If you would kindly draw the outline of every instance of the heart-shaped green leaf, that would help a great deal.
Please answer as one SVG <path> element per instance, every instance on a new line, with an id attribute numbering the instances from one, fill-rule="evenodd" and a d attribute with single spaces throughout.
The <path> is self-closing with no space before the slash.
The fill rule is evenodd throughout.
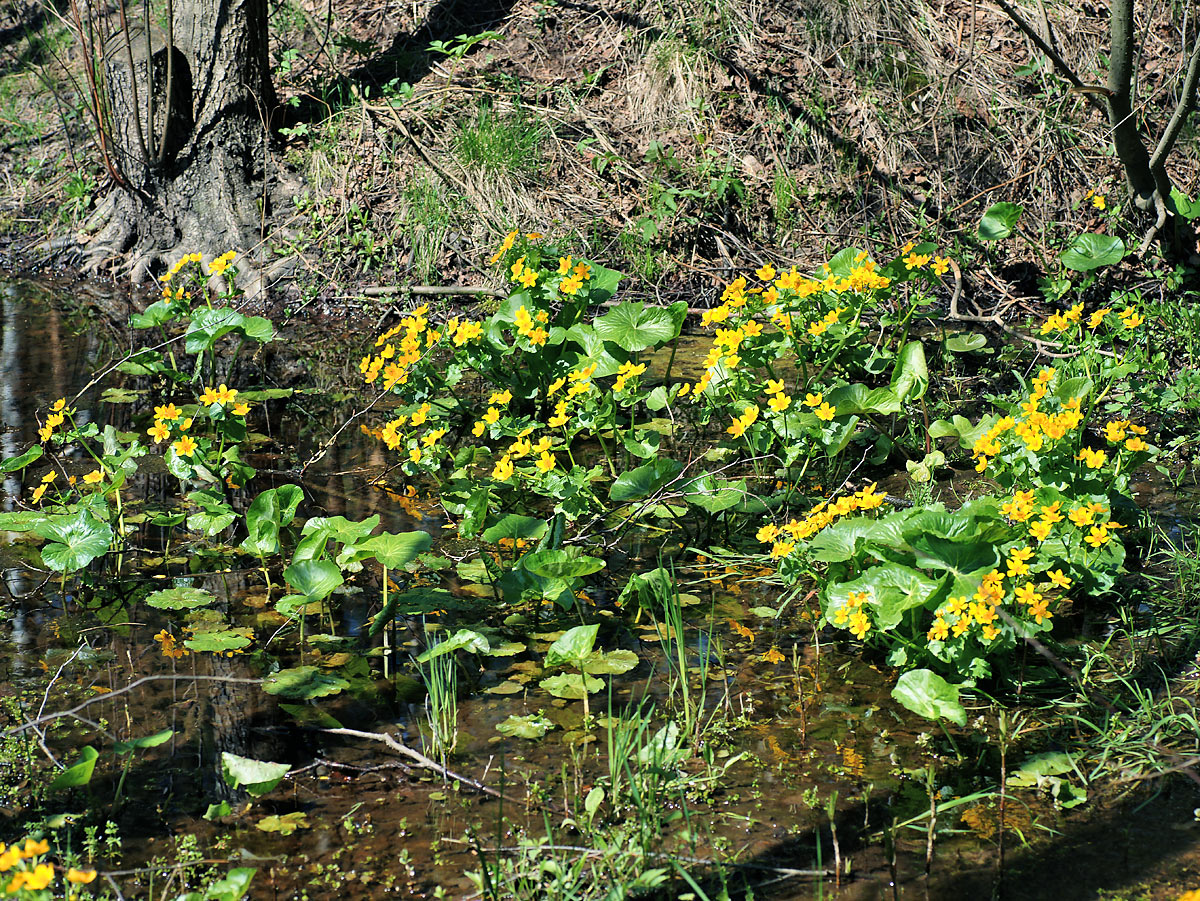
<path id="1" fill-rule="evenodd" d="M 945 718 L 962 727 L 966 722 L 966 713 L 959 699 L 959 686 L 948 683 L 942 677 L 926 668 L 903 673 L 892 691 L 892 697 L 909 710 L 931 720 Z"/>
<path id="2" fill-rule="evenodd" d="M 244 757 L 226 751 L 221 754 L 222 775 L 226 783 L 233 788 L 244 788 L 251 796 L 259 797 L 274 789 L 290 770 L 290 766 L 286 764 L 257 760 Z"/>
<path id="3" fill-rule="evenodd" d="M 1069 248 L 1060 255 L 1063 266 L 1078 271 L 1089 271 L 1101 267 L 1118 263 L 1125 256 L 1126 250 L 1123 240 L 1117 236 L 1086 233 L 1077 237 Z"/>
<path id="4" fill-rule="evenodd" d="M 158 609 L 176 610 L 181 609 L 192 609 L 214 603 L 216 599 L 214 595 L 204 589 L 188 586 L 183 586 L 174 588 L 156 591 L 146 597 L 146 602 L 148 606 Z"/>
<path id="5" fill-rule="evenodd" d="M 980 221 L 978 228 L 978 234 L 981 239 L 989 242 L 1009 237 L 1023 211 L 1022 206 L 1009 202 L 998 202 L 990 207 L 984 214 Z"/>
<path id="6" fill-rule="evenodd" d="M 264 691 L 270 694 L 294 700 L 307 700 L 336 694 L 349 687 L 350 683 L 345 679 L 323 672 L 314 666 L 301 666 L 279 671 L 264 679 L 262 686 Z"/>

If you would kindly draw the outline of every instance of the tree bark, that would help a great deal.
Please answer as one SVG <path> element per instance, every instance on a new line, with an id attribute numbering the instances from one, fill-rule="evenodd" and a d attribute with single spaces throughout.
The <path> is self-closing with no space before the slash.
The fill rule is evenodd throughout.
<path id="1" fill-rule="evenodd" d="M 130 267 L 136 281 L 173 257 L 192 250 L 214 256 L 231 249 L 246 253 L 259 242 L 270 202 L 267 192 L 271 117 L 277 105 L 269 71 L 266 0 L 174 0 L 167 33 L 131 20 L 105 44 L 105 65 L 111 106 L 114 152 L 127 184 L 103 209 L 101 228 L 88 243 L 92 266 L 132 252 Z"/>

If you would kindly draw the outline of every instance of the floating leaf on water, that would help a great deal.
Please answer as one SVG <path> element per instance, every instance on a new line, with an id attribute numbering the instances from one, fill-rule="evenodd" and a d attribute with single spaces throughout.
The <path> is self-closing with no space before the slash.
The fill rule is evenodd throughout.
<path id="1" fill-rule="evenodd" d="M 144 600 L 148 606 L 158 609 L 176 610 L 183 609 L 192 609 L 209 605 L 216 602 L 216 597 L 204 589 L 188 586 L 182 586 L 174 588 L 156 591 L 151 594 Z"/>
<path id="2" fill-rule="evenodd" d="M 575 549 L 543 549 L 531 552 L 522 558 L 522 564 L 526 570 L 542 577 L 563 580 L 578 578 L 595 573 L 604 568 L 606 564 L 602 559 L 581 554 Z"/>
<path id="3" fill-rule="evenodd" d="M 222 653 L 241 649 L 251 645 L 251 637 L 245 633 L 250 630 L 230 629 L 195 634 L 184 642 L 185 647 L 193 651 L 200 652 Z"/>
<path id="4" fill-rule="evenodd" d="M 640 661 L 637 655 L 629 650 L 620 649 L 606 652 L 595 652 L 582 662 L 582 669 L 587 673 L 593 675 L 613 675 L 625 673 L 637 667 Z"/>
<path id="5" fill-rule="evenodd" d="M 280 703 L 280 709 L 287 713 L 298 722 L 304 725 L 320 728 L 341 728 L 342 724 L 326 711 L 319 707 L 301 704 L 292 704 Z"/>
<path id="6" fill-rule="evenodd" d="M 980 333 L 960 333 L 946 338 L 942 345 L 948 353 L 968 353 L 980 351 L 988 346 L 988 338 Z"/>
<path id="7" fill-rule="evenodd" d="M 496 726 L 496 730 L 504 735 L 531 740 L 541 739 L 549 731 L 555 728 L 555 724 L 544 716 L 539 713 L 522 716 L 512 715 Z"/>
<path id="8" fill-rule="evenodd" d="M 0 513 L 0 531 L 23 532 L 34 530 L 48 518 L 45 514 L 35 511 L 13 511 Z"/>
<path id="9" fill-rule="evenodd" d="M 343 678 L 322 672 L 315 666 L 301 666 L 279 671 L 264 679 L 262 686 L 264 691 L 282 697 L 297 700 L 307 700 L 336 694 L 349 687 L 350 683 Z"/>
<path id="10" fill-rule="evenodd" d="M 310 828 L 306 813 L 301 810 L 281 815 L 270 815 L 260 820 L 255 824 L 256 828 L 264 832 L 277 833 L 284 836 L 289 835 L 297 830 Z"/>
<path id="11" fill-rule="evenodd" d="M 511 680 L 506 680 L 484 690 L 484 693 L 495 695 L 513 695 L 518 694 L 524 691 L 524 687 L 521 683 Z"/>
<path id="12" fill-rule="evenodd" d="M 254 797 L 259 797 L 274 789 L 290 771 L 290 766 L 286 764 L 264 761 L 243 757 L 226 751 L 221 753 L 221 767 L 224 781 L 233 788 L 243 788 Z"/>
<path id="13" fill-rule="evenodd" d="M 102 402 L 119 404 L 128 403 L 132 403 L 140 399 L 143 392 L 122 388 L 111 387 L 104 390 L 98 399 Z"/>
<path id="14" fill-rule="evenodd" d="M 514 656 L 524 652 L 527 648 L 526 644 L 519 642 L 505 642 L 498 645 L 492 646 L 486 656 L 497 657 L 505 657 Z"/>

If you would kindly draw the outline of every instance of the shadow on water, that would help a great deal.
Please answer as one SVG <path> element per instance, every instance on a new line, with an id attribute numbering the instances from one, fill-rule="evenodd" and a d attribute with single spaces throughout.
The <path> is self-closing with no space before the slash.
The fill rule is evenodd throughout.
<path id="1" fill-rule="evenodd" d="M 531 790 L 546 800 L 556 824 L 563 819 L 561 782 L 597 780 L 596 760 L 556 737 L 579 727 L 579 707 L 511 684 L 534 664 L 527 657 L 487 658 L 462 673 L 456 769 L 503 787 L 511 801 L 478 796 L 403 767 L 379 746 L 318 731 L 331 717 L 348 728 L 394 731 L 413 747 L 422 747 L 428 730 L 423 687 L 410 675 L 381 680 L 377 666 L 365 667 L 355 687 L 324 705 L 282 704 L 251 683 L 279 665 L 316 662 L 379 645 L 364 634 L 366 616 L 377 604 L 377 585 L 349 591 L 329 615 L 344 638 L 297 649 L 280 635 L 284 622 L 269 607 L 258 572 L 242 558 L 194 566 L 195 554 L 151 547 L 163 559 L 134 592 L 181 579 L 220 598 L 213 614 L 254 630 L 256 644 L 244 654 L 166 657 L 154 635 L 168 624 L 165 616 L 114 591 L 65 599 L 22 544 L 2 550 L 8 614 L 0 626 L 0 697 L 17 698 L 23 718 L 34 715 L 48 692 L 59 709 L 87 702 L 86 716 L 124 739 L 173 730 L 169 742 L 136 755 L 117 800 L 118 769 L 91 785 L 93 806 L 111 810 L 137 863 L 173 853 L 181 833 L 232 849 L 259 868 L 262 897 L 345 895 L 351 877 L 355 897 L 426 897 L 439 885 L 453 898 L 473 891 L 463 873 L 479 865 L 462 837 L 481 823 L 502 839 L 501 817 L 522 818 L 521 803 Z M 736 860 L 757 898 L 1081 899 L 1134 888 L 1147 875 L 1185 889 L 1200 886 L 1200 795 L 1183 780 L 1067 814 L 1045 796 L 1028 797 L 1008 813 L 1003 880 L 997 883 L 998 846 L 987 803 L 943 813 L 931 869 L 926 873 L 928 791 L 923 770 L 934 727 L 903 712 L 890 697 L 888 671 L 831 647 L 799 646 L 792 670 L 762 667 L 750 653 L 728 663 L 721 656 L 737 639 L 722 628 L 719 642 L 699 637 L 688 644 L 688 660 L 725 668 L 707 687 L 706 704 L 731 724 L 718 748 L 751 757 L 730 770 L 692 814 Z M 115 346 L 94 328 L 78 332 L 36 284 L 0 284 L 3 339 L 0 343 L 0 450 L 6 458 L 21 452 L 36 437 L 37 417 L 56 397 L 72 396 Z M 444 520 L 435 504 L 369 484 L 388 465 L 379 443 L 350 430 L 303 482 L 306 498 L 301 515 L 363 519 L 378 512 L 387 530 L 439 533 Z M 592 710 L 621 710 L 646 699 L 663 709 L 671 644 L 649 622 L 602 629 L 603 646 L 633 650 L 644 665 L 611 683 L 611 699 L 598 695 Z M 958 736 L 964 763 L 944 758 L 933 789 L 961 796 L 994 783 L 999 761 L 983 731 Z M 246 797 L 229 789 L 220 775 L 221 752 L 288 763 L 294 769 L 286 785 L 241 814 Z M 741 573 L 715 572 L 702 585 L 698 608 L 740 623 L 747 608 L 775 601 Z M 390 635 L 392 665 L 408 674 L 437 617 L 406 618 Z M 500 737 L 495 727 L 510 715 L 540 712 L 560 727 L 540 744 Z M 853 864 L 841 886 L 781 872 L 832 868 L 835 831 L 842 860 Z M 265 816 L 306 813 L 310 827 L 284 837 L 254 828 Z M 177 488 L 169 476 L 152 468 L 127 490 L 167 500 Z M 314 441 L 304 435 L 272 433 L 268 416 L 266 460 L 285 462 L 290 449 Z M 42 473 L 6 474 L 4 510 L 14 510 Z M 145 412 L 134 405 L 104 405 L 119 427 L 145 432 Z M 235 814 L 206 821 L 198 815 L 222 799 L 235 804 Z M 70 761 L 81 733 L 61 731 L 57 752 Z M 16 817 L 0 790 L 0 833 Z M 276 474 L 239 496 L 239 504 L 285 477 Z M 447 582 L 463 605 L 474 602 L 460 583 Z M 833 791 L 840 796 L 831 817 L 825 806 Z M 887 832 L 909 820 L 894 842 Z M 94 397 L 78 404 L 86 418 Z"/>

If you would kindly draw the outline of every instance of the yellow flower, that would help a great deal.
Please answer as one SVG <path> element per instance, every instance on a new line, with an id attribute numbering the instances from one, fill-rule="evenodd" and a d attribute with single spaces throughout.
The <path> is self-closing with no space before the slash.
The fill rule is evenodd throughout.
<path id="1" fill-rule="evenodd" d="M 1096 525 L 1091 528 L 1088 535 L 1084 539 L 1088 544 L 1097 549 L 1111 540 L 1111 535 L 1105 525 Z"/>
<path id="2" fill-rule="evenodd" d="M 1099 326 L 1107 315 L 1112 312 L 1112 308 L 1101 308 L 1091 314 L 1088 321 L 1088 327 L 1094 329 Z"/>
<path id="3" fill-rule="evenodd" d="M 1081 529 L 1094 523 L 1094 514 L 1086 507 L 1079 507 L 1071 510 L 1068 516 L 1072 523 Z"/>
<path id="4" fill-rule="evenodd" d="M 756 534 L 757 540 L 762 543 L 769 543 L 773 542 L 779 533 L 778 527 L 770 522 L 760 527 Z"/>
<path id="5" fill-rule="evenodd" d="M 949 627 L 943 618 L 939 616 L 935 620 L 927 634 L 928 641 L 945 641 L 949 635 Z"/>
<path id="6" fill-rule="evenodd" d="M 823 398 L 822 393 L 811 394 L 813 393 L 807 393 L 804 400 L 805 405 L 813 408 L 818 407 L 822 404 Z"/>
<path id="7" fill-rule="evenodd" d="M 1040 520 L 1030 525 L 1029 530 L 1029 534 L 1036 540 L 1040 542 L 1045 540 L 1050 534 L 1052 530 L 1052 525 L 1044 520 Z"/>
<path id="8" fill-rule="evenodd" d="M 519 280 L 522 285 L 527 288 L 533 287 L 537 282 L 539 276 L 538 273 L 531 269 L 525 269 L 523 273 L 520 276 Z"/>
<path id="9" fill-rule="evenodd" d="M 505 238 L 500 247 L 490 260 L 490 264 L 495 264 L 505 252 L 512 248 L 513 244 L 518 233 L 516 230 L 512 230 Z"/>
<path id="10" fill-rule="evenodd" d="M 97 878 L 97 871 L 93 869 L 87 870 L 80 870 L 73 867 L 67 871 L 66 876 L 67 881 L 74 884 L 89 884 Z"/>
<path id="11" fill-rule="evenodd" d="M 83 481 L 88 484 L 96 484 L 104 480 L 104 472 L 102 468 L 97 469 L 88 473 L 83 477 Z"/>
<path id="12" fill-rule="evenodd" d="M 782 394 L 785 390 L 784 382 L 781 380 L 768 379 L 767 387 L 765 389 L 765 393 L 769 395 Z"/>
<path id="13" fill-rule="evenodd" d="M 831 421 L 836 414 L 836 408 L 826 402 L 822 402 L 821 404 L 814 412 L 818 419 L 825 421 Z"/>
<path id="14" fill-rule="evenodd" d="M 51 412 L 57 413 L 65 411 L 66 403 L 65 398 L 60 398 L 53 402 L 50 408 Z"/>
<path id="15" fill-rule="evenodd" d="M 1099 194 L 1095 194 L 1092 198 L 1092 204 L 1095 209 L 1102 211 L 1106 210 L 1106 196 Z"/>
<path id="16" fill-rule="evenodd" d="M 506 481 L 512 477 L 514 473 L 514 467 L 510 457 L 504 456 L 498 460 L 493 469 L 492 477 L 500 481 Z"/>
<path id="17" fill-rule="evenodd" d="M 556 465 L 556 456 L 544 450 L 541 455 L 534 463 L 540 472 L 547 473 L 553 470 Z"/>
<path id="18" fill-rule="evenodd" d="M 421 438 L 421 442 L 427 447 L 432 447 L 446 434 L 447 430 L 443 428 L 444 429 L 436 429 L 431 431 Z"/>
<path id="19" fill-rule="evenodd" d="M 932 269 L 935 275 L 940 276 L 944 274 L 950 267 L 950 261 L 946 258 L 938 256 L 934 258 Z"/>
<path id="20" fill-rule="evenodd" d="M 232 410 L 233 414 L 240 417 L 243 417 L 248 414 L 250 408 L 249 404 L 242 402 L 238 402 L 233 405 Z"/>
<path id="21" fill-rule="evenodd" d="M 205 405 L 209 405 L 217 403 L 220 396 L 220 392 L 218 389 L 210 387 L 206 387 L 200 398 L 200 402 Z"/>
<path id="22" fill-rule="evenodd" d="M 1150 446 L 1139 437 L 1135 436 L 1128 439 L 1125 443 L 1126 450 L 1133 452 L 1148 451 Z"/>
<path id="23" fill-rule="evenodd" d="M 770 397 L 767 403 L 770 408 L 776 412 L 784 412 L 791 404 L 792 399 L 787 394 L 779 394 Z"/>
<path id="24" fill-rule="evenodd" d="M 30 858 L 42 855 L 48 853 L 49 849 L 49 845 L 48 840 L 43 839 L 38 841 L 28 838 L 21 855 L 26 858 Z"/>
<path id="25" fill-rule="evenodd" d="M 870 619 L 863 610 L 857 609 L 849 616 L 849 629 L 856 638 L 863 639 L 871 627 Z"/>
<path id="26" fill-rule="evenodd" d="M 183 435 L 177 441 L 172 444 L 172 448 L 178 456 L 185 456 L 190 457 L 196 449 L 197 443 L 189 435 Z"/>
<path id="27" fill-rule="evenodd" d="M 157 442 L 161 442 L 170 437 L 170 430 L 164 422 L 160 421 L 156 421 L 153 426 L 148 430 L 147 434 Z"/>
<path id="28" fill-rule="evenodd" d="M 504 391 L 492 393 L 488 400 L 489 405 L 505 405 L 511 402 L 512 396 L 510 390 L 506 389 Z"/>
<path id="29" fill-rule="evenodd" d="M 1054 587 L 1060 588 L 1065 590 L 1070 588 L 1072 584 L 1072 580 L 1063 573 L 1061 569 L 1046 572 L 1047 576 Z"/>
<path id="30" fill-rule="evenodd" d="M 582 279 L 578 278 L 576 274 L 572 275 L 562 280 L 559 284 L 559 291 L 568 295 L 576 295 L 582 286 Z"/>
<path id="31" fill-rule="evenodd" d="M 1102 450 L 1098 450 L 1089 448 L 1083 448 L 1075 459 L 1083 461 L 1088 468 L 1097 469 L 1102 468 L 1107 458 L 1106 453 Z"/>
<path id="32" fill-rule="evenodd" d="M 511 278 L 512 281 L 517 281 L 520 277 L 524 268 L 524 262 L 526 257 L 522 256 L 510 266 Z"/>
<path id="33" fill-rule="evenodd" d="M 764 263 L 755 273 L 758 278 L 764 281 L 771 281 L 775 279 L 777 274 L 773 266 L 769 263 Z"/>
<path id="34" fill-rule="evenodd" d="M 778 664 L 784 662 L 785 656 L 776 648 L 772 647 L 769 651 L 764 654 L 761 659 L 768 664 Z"/>
<path id="35" fill-rule="evenodd" d="M 566 275 L 571 271 L 572 265 L 572 257 L 568 256 L 566 257 L 560 257 L 558 268 L 558 275 Z"/>

